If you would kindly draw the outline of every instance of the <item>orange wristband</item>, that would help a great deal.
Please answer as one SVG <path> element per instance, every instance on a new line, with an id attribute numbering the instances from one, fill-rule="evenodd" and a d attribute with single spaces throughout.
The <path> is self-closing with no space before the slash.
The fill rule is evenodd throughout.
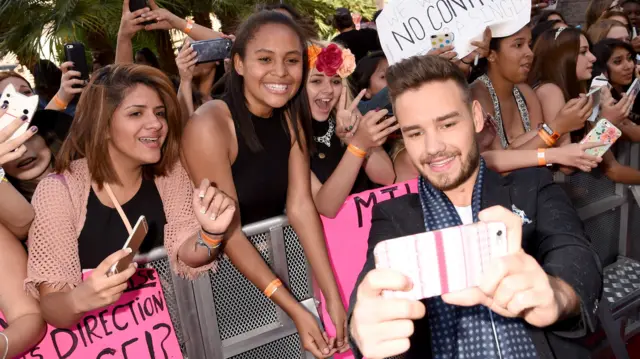
<path id="1" fill-rule="evenodd" d="M 553 147 L 556 141 L 547 133 L 542 129 L 541 128 L 538 132 L 538 134 L 549 147 Z"/>
<path id="2" fill-rule="evenodd" d="M 282 283 L 280 279 L 276 278 L 269 284 L 263 292 L 267 298 L 269 298 L 276 292 L 278 288 L 282 286 Z"/>
<path id="3" fill-rule="evenodd" d="M 209 236 L 205 231 L 201 230 L 201 237 L 203 241 L 204 242 L 211 247 L 215 247 L 219 245 L 222 241 L 222 239 L 214 239 Z"/>
<path id="4" fill-rule="evenodd" d="M 539 166 L 546 166 L 547 162 L 546 161 L 545 153 L 545 149 L 541 148 L 539 148 L 537 153 L 538 163 Z"/>
<path id="5" fill-rule="evenodd" d="M 193 27 L 194 23 L 194 21 L 190 19 L 186 19 L 187 23 L 184 30 L 182 31 L 186 34 L 189 34 L 191 31 Z"/>
<path id="6" fill-rule="evenodd" d="M 367 152 L 351 144 L 349 144 L 347 148 L 347 150 L 357 157 L 361 158 L 365 158 L 367 154 Z"/>
<path id="7" fill-rule="evenodd" d="M 64 110 L 67 108 L 68 104 L 64 103 L 58 96 L 57 94 L 51 99 L 54 101 L 55 105 Z"/>

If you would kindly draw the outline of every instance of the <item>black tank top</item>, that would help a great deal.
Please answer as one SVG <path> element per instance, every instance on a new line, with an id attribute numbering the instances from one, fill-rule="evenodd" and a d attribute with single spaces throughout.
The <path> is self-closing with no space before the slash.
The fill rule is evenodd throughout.
<path id="1" fill-rule="evenodd" d="M 283 111 L 275 109 L 270 118 L 262 118 L 251 114 L 251 120 L 262 148 L 259 152 L 252 152 L 248 146 L 237 125 L 237 115 L 234 110 L 230 108 L 235 124 L 238 147 L 237 157 L 231 168 L 238 199 L 242 226 L 284 214 L 286 203 L 288 180 L 288 163 L 291 146 L 291 140 Z"/>
<path id="2" fill-rule="evenodd" d="M 95 192 L 91 188 L 87 205 L 87 213 L 84 225 L 78 240 L 80 263 L 82 269 L 94 269 L 108 256 L 123 247 L 128 237 L 128 232 L 120 216 L 115 208 L 108 207 L 101 203 Z M 149 179 L 144 179 L 138 192 L 127 202 L 120 205 L 133 227 L 140 216 L 144 215 L 148 223 L 149 231 L 140 248 L 139 253 L 145 253 L 163 245 L 164 239 L 164 228 L 166 220 L 162 201 L 154 181 Z"/>
<path id="3" fill-rule="evenodd" d="M 320 182 L 324 184 L 336 169 L 346 150 L 339 138 L 335 133 L 335 123 L 333 119 L 322 122 L 313 120 L 312 124 L 314 139 L 316 143 L 317 151 L 311 158 L 311 169 Z M 350 194 L 362 192 L 372 188 L 371 184 L 363 168 L 361 168 L 352 188 Z"/>

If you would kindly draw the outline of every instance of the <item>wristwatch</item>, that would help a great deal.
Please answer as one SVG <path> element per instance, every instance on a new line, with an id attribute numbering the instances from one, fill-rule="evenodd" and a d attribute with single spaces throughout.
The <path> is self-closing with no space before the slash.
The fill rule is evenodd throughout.
<path id="1" fill-rule="evenodd" d="M 555 143 L 560 137 L 560 134 L 552 130 L 546 123 L 543 123 L 539 125 L 539 130 L 544 130 L 551 138 Z"/>

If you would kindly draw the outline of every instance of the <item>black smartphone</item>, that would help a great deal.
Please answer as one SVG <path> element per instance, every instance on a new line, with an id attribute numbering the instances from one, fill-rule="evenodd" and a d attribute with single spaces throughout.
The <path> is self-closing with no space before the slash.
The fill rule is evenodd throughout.
<path id="1" fill-rule="evenodd" d="M 195 41 L 190 45 L 197 52 L 197 64 L 224 60 L 229 57 L 233 43 L 230 39 L 224 38 L 209 40 Z"/>
<path id="2" fill-rule="evenodd" d="M 66 61 L 70 61 L 74 63 L 73 70 L 81 73 L 80 79 L 85 80 L 89 80 L 89 72 L 85 54 L 85 48 L 83 44 L 75 42 L 77 43 L 68 43 L 64 45 L 65 55 Z M 83 86 L 78 85 L 74 85 L 73 88 L 79 88 Z"/>
<path id="3" fill-rule="evenodd" d="M 129 9 L 131 13 L 149 6 L 146 0 L 130 0 L 129 3 Z M 155 23 L 155 21 L 146 21 L 141 24 L 143 25 L 147 25 Z"/>

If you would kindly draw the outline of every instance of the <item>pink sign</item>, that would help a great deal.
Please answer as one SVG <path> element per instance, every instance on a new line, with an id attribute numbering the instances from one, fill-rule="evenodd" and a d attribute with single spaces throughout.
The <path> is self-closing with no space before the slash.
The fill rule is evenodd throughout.
<path id="1" fill-rule="evenodd" d="M 357 279 L 363 267 L 366 257 L 371 220 L 372 209 L 375 204 L 411 193 L 417 193 L 417 179 L 374 190 L 359 193 L 348 197 L 335 219 L 322 218 L 329 255 L 345 307 L 349 306 L 349 300 Z M 322 299 L 322 315 L 327 333 L 331 336 L 335 335 L 335 329 L 326 310 L 324 297 Z M 339 359 L 353 358 L 353 354 L 349 353 L 333 356 Z"/>
<path id="2" fill-rule="evenodd" d="M 17 359 L 120 359 L 130 358 L 137 359 L 166 359 L 183 358 L 169 314 L 167 305 L 157 273 L 152 269 L 138 269 L 129 281 L 129 287 L 116 304 L 88 313 L 73 328 L 67 329 L 48 326 L 44 340 Z M 8 325 L 0 313 L 0 329 L 5 329 Z M 84 273 L 83 278 L 87 277 L 89 273 Z"/>

